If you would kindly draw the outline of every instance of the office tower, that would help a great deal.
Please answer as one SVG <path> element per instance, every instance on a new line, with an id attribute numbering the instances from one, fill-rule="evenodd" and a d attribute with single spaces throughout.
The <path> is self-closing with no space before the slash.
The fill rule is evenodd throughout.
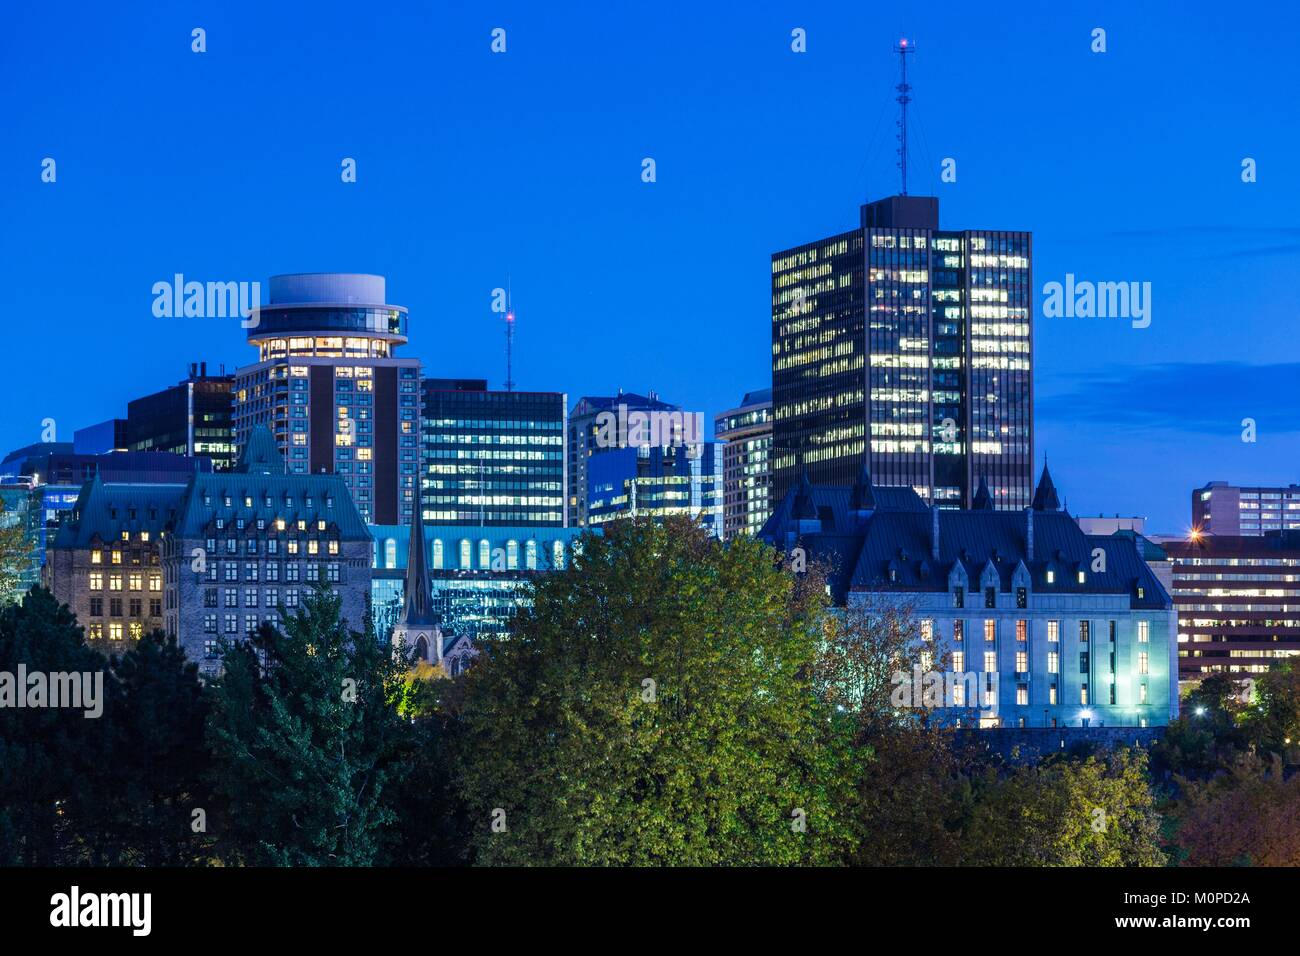
<path id="1" fill-rule="evenodd" d="M 986 481 L 996 508 L 1020 509 L 1030 504 L 1033 452 L 1031 235 L 1026 231 L 940 230 L 937 198 L 900 195 L 863 205 L 858 228 L 772 255 L 773 496 L 780 501 L 806 469 L 814 483 L 850 485 L 866 451 L 876 484 L 913 487 L 924 500 L 946 507 L 970 507 L 979 481 Z"/>
<path id="2" fill-rule="evenodd" d="M 1300 486 L 1235 486 L 1222 481 L 1213 481 L 1192 492 L 1192 528 L 1204 535 L 1229 536 L 1261 536 L 1271 531 L 1300 530 Z"/>
<path id="3" fill-rule="evenodd" d="M 675 516 L 698 518 L 709 532 L 720 539 L 723 534 L 723 471 L 722 444 L 715 442 L 700 442 L 687 445 L 624 447 L 594 455 L 588 462 L 587 522 L 594 527 L 618 518 L 645 516 L 660 518 Z"/>
<path id="4" fill-rule="evenodd" d="M 484 526 L 429 524 L 423 526 L 425 573 L 429 579 L 430 598 L 429 611 L 436 615 L 443 642 L 443 665 L 450 671 L 457 670 L 485 643 L 508 638 L 514 613 L 528 601 L 528 582 L 538 574 L 565 568 L 574 554 L 583 529 L 539 526 Z M 402 526 L 370 526 L 374 542 L 371 576 L 371 608 L 377 634 L 384 634 L 401 623 L 409 591 L 412 533 Z"/>
<path id="5" fill-rule="evenodd" d="M 703 441 L 701 413 L 684 413 L 679 406 L 661 401 L 653 390 L 647 397 L 620 391 L 613 397 L 581 397 L 569 413 L 567 448 L 568 460 L 568 526 L 587 527 L 588 463 L 592 456 L 614 449 L 632 446 L 643 447 L 657 441 L 666 444 Z"/>
<path id="6" fill-rule="evenodd" d="M 1173 601 L 1148 566 L 1132 537 L 1086 535 L 1062 507 L 1046 467 L 1029 508 L 996 511 L 982 482 L 970 510 L 927 507 L 912 488 L 876 486 L 869 471 L 861 465 L 857 478 L 845 486 L 816 486 L 803 477 L 777 506 L 759 536 L 787 556 L 802 548 L 804 562 L 829 566 L 828 593 L 835 606 L 872 608 L 904 598 L 917 622 L 918 636 L 947 660 L 944 689 L 962 692 L 934 702 L 936 721 L 970 727 L 1160 727 L 1178 714 L 1176 619 Z"/>
<path id="7" fill-rule="evenodd" d="M 175 385 L 128 403 L 125 436 L 127 450 L 164 452 L 211 459 L 215 470 L 228 470 L 235 462 L 235 440 L 232 399 L 233 376 L 224 374 L 208 375 L 206 363 L 192 363 L 186 379 Z"/>
<path id="8" fill-rule="evenodd" d="M 446 525 L 511 526 L 565 526 L 565 427 L 567 398 L 562 392 L 490 391 L 483 379 L 425 379 L 422 384 L 422 500 L 425 521 Z"/>
<path id="9" fill-rule="evenodd" d="M 1194 534 L 1189 539 L 1166 539 L 1160 544 L 1173 560 L 1174 601 L 1179 617 L 1179 665 L 1182 679 L 1195 681 L 1219 672 L 1243 678 L 1266 671 L 1283 659 L 1300 655 L 1300 626 L 1294 610 L 1300 590 L 1300 531 L 1274 530 L 1240 535 Z"/>
<path id="10" fill-rule="evenodd" d="M 407 524 L 411 520 L 419 454 L 419 359 L 396 357 L 396 349 L 407 342 L 407 309 L 386 304 L 385 280 L 382 276 L 355 274 L 297 274 L 271 277 L 268 303 L 255 312 L 246 338 L 259 352 L 259 361 L 236 372 L 236 430 L 241 446 L 256 425 L 268 426 L 292 474 L 338 474 L 343 478 L 366 523 Z"/>
<path id="11" fill-rule="evenodd" d="M 724 503 L 724 539 L 729 540 L 740 534 L 756 534 L 770 514 L 769 494 L 771 481 L 770 456 L 772 440 L 771 389 L 763 389 L 745 394 L 739 406 L 719 414 L 715 419 L 715 438 L 723 443 Z"/>
<path id="12" fill-rule="evenodd" d="M 128 423 L 126 419 L 110 419 L 94 425 L 79 429 L 74 432 L 73 451 L 78 454 L 105 454 L 111 452 L 129 450 Z"/>

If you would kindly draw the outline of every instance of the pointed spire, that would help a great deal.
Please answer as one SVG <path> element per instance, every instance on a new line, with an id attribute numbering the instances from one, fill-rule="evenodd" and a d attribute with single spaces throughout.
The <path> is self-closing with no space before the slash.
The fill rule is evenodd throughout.
<path id="1" fill-rule="evenodd" d="M 425 626 L 438 623 L 437 617 L 431 610 L 431 589 L 425 547 L 423 513 L 420 488 L 420 477 L 417 475 L 410 541 L 408 545 L 407 565 L 405 581 L 405 604 L 399 623 L 408 626 Z"/>
<path id="2" fill-rule="evenodd" d="M 816 520 L 818 516 L 812 500 L 812 487 L 805 467 L 802 473 L 800 482 L 796 489 L 792 512 L 792 518 L 797 521 L 802 520 Z"/>
<path id="3" fill-rule="evenodd" d="M 1061 511 L 1061 505 L 1045 459 L 1043 469 L 1032 502 L 1032 508 L 1036 511 Z"/>
<path id="4" fill-rule="evenodd" d="M 876 505 L 871 475 L 869 469 L 867 458 L 864 454 L 862 465 L 851 494 L 850 503 L 850 509 L 855 512 L 862 512 L 874 510 Z"/>
<path id="5" fill-rule="evenodd" d="M 259 425 L 252 430 L 234 469 L 236 473 L 271 475 L 281 475 L 285 473 L 285 464 L 272 434 L 265 426 Z"/>
<path id="6" fill-rule="evenodd" d="M 972 503 L 972 510 L 994 510 L 991 494 L 988 487 L 984 476 L 982 474 Z"/>

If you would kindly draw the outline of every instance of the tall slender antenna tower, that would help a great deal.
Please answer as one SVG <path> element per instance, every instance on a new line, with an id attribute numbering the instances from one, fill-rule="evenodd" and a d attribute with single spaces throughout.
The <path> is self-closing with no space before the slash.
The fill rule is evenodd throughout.
<path id="1" fill-rule="evenodd" d="M 512 373 L 512 361 L 514 326 L 515 316 L 513 312 L 511 301 L 511 281 L 508 273 L 507 290 L 507 310 L 505 318 L 506 326 L 506 343 L 507 377 L 504 383 L 505 390 L 509 392 L 513 390 L 514 384 Z"/>
<path id="2" fill-rule="evenodd" d="M 899 158 L 898 166 L 901 172 L 901 195 L 908 195 L 907 180 L 907 105 L 911 101 L 910 92 L 911 88 L 907 81 L 906 58 L 908 54 L 914 52 L 914 46 L 904 37 L 894 47 L 900 58 L 900 82 L 896 87 L 899 94 L 896 99 L 900 106 L 899 132 L 898 136 L 899 146 L 898 152 Z"/>

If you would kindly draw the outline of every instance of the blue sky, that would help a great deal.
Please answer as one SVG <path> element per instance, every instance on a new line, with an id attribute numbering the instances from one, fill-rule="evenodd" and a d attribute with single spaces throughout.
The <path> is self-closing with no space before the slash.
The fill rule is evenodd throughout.
<path id="1" fill-rule="evenodd" d="M 75 428 L 124 413 L 127 399 L 181 379 L 190 361 L 245 365 L 252 355 L 235 320 L 153 318 L 151 285 L 178 272 L 197 280 L 262 280 L 281 271 L 368 271 L 387 275 L 390 300 L 411 309 L 411 345 L 433 375 L 504 378 L 503 332 L 490 295 L 510 274 L 518 316 L 515 376 L 518 386 L 580 394 L 649 389 L 711 415 L 770 382 L 770 253 L 856 225 L 858 204 L 896 191 L 892 44 L 903 34 L 915 41 L 911 192 L 939 195 L 944 227 L 1031 229 L 1036 287 L 1065 278 L 1152 282 L 1152 323 L 1036 317 L 1037 441 L 1073 511 L 1149 515 L 1154 531 L 1186 528 L 1191 488 L 1212 479 L 1257 483 L 1300 481 L 1295 292 L 1300 286 L 1300 142 L 1293 102 L 1300 78 L 1294 42 L 1300 17 L 1293 4 L 1077 3 L 712 3 L 596 4 L 171 2 L 8 6 L 0 17 L 0 303 L 11 327 L 0 365 L 14 404 L 0 424 L 0 449 L 35 441 L 47 416 L 67 439 Z M 957 183 L 938 181 L 943 158 L 957 159 Z M 1258 183 L 1241 183 L 1242 158 L 1258 161 Z M 357 159 L 358 182 L 340 182 L 342 158 Z M 190 52 L 192 27 L 207 30 L 207 53 Z M 57 160 L 57 183 L 40 182 L 42 158 Z M 507 53 L 490 52 L 492 28 L 506 29 Z M 640 182 L 642 158 L 656 159 L 657 183 Z M 1257 419 L 1258 442 L 1240 441 L 1244 417 Z M 807 53 L 791 52 L 790 31 L 807 30 Z M 1090 52 L 1093 28 L 1106 29 L 1107 53 Z"/>

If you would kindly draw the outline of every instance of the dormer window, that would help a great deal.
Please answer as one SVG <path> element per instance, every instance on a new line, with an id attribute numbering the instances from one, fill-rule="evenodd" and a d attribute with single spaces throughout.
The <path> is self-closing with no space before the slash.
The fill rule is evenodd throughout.
<path id="1" fill-rule="evenodd" d="M 897 582 L 897 569 L 892 567 L 888 571 L 890 582 Z"/>
<path id="2" fill-rule="evenodd" d="M 1053 569 L 1048 569 L 1046 573 L 1046 583 L 1051 584 L 1055 583 L 1055 573 Z"/>
<path id="3" fill-rule="evenodd" d="M 1079 584 L 1085 584 L 1085 573 L 1083 570 L 1079 570 L 1077 576 L 1077 580 Z"/>
<path id="4" fill-rule="evenodd" d="M 1016 608 L 1023 609 L 1027 608 L 1027 588 L 1023 587 L 1016 587 Z"/>
<path id="5" fill-rule="evenodd" d="M 1137 597 L 1139 600 L 1144 598 L 1144 588 L 1141 586 L 1137 586 Z"/>
<path id="6" fill-rule="evenodd" d="M 953 591 L 954 608 L 964 608 L 965 594 L 965 589 L 961 586 L 956 586 Z"/>
<path id="7" fill-rule="evenodd" d="M 985 603 L 985 608 L 996 608 L 996 587 L 987 587 L 984 589 Z"/>

